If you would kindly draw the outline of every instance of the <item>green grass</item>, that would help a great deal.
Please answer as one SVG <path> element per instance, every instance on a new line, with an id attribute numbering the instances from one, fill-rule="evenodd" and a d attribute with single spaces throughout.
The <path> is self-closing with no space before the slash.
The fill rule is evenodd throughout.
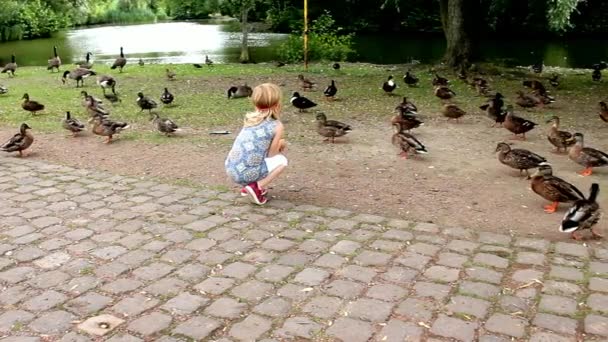
<path id="1" fill-rule="evenodd" d="M 193 142 L 207 148 L 209 142 L 220 146 L 232 144 L 232 138 L 209 136 L 209 130 L 226 129 L 234 132 L 240 129 L 244 113 L 252 109 L 249 99 L 227 100 L 226 91 L 230 85 L 247 83 L 252 86 L 264 82 L 276 82 L 284 87 L 284 114 L 297 124 L 312 126 L 313 114 L 297 114 L 288 102 L 292 92 L 299 90 L 297 75 L 304 72 L 302 65 L 290 65 L 278 68 L 271 64 L 244 65 L 238 64 L 222 64 L 196 69 L 189 65 L 147 65 L 143 67 L 130 63 L 122 74 L 106 65 L 95 65 L 94 70 L 99 74 L 111 74 L 118 80 L 117 92 L 122 96 L 122 103 L 115 106 L 105 103 L 115 119 L 129 122 L 133 128 L 121 134 L 122 139 L 128 141 L 143 141 L 155 144 L 171 142 Z M 421 80 L 418 88 L 406 88 L 401 80 L 406 66 L 384 66 L 345 63 L 339 72 L 330 68 L 331 63 L 311 64 L 306 76 L 317 82 L 317 90 L 303 94 L 319 104 L 318 109 L 326 112 L 329 118 L 346 120 L 358 127 L 381 120 L 384 125 L 402 96 L 406 95 L 416 103 L 421 113 L 431 118 L 438 116 L 442 103 L 433 96 L 430 81 L 432 77 L 431 66 L 416 66 L 413 70 Z M 51 73 L 42 67 L 22 67 L 17 70 L 17 77 L 10 79 L 4 74 L 0 75 L 0 84 L 9 86 L 9 94 L 0 95 L 0 126 L 16 128 L 23 122 L 27 122 L 36 132 L 63 133 L 60 121 L 67 110 L 84 122 L 87 118 L 80 93 L 71 79 L 63 86 L 60 73 Z M 554 114 L 560 115 L 565 126 L 580 117 L 581 112 L 597 112 L 597 102 L 608 89 L 606 83 L 592 83 L 589 72 L 578 70 L 560 70 L 563 82 L 556 92 L 559 102 L 550 108 L 534 110 L 523 115 L 538 120 Z M 136 94 L 140 91 L 159 102 L 158 112 L 163 116 L 171 118 L 184 128 L 184 133 L 177 137 L 168 138 L 155 132 L 146 112 L 141 113 L 136 104 Z M 535 78 L 523 70 L 509 70 L 491 66 L 482 66 L 493 88 L 507 96 L 507 103 L 512 103 L 516 90 L 522 89 L 521 82 L 523 77 Z M 458 80 L 452 71 L 438 70 L 452 80 L 452 88 L 458 95 L 454 102 L 470 113 L 482 115 L 477 107 L 486 101 L 468 86 Z M 45 104 L 46 110 L 36 117 L 21 109 L 21 96 L 27 92 L 35 100 Z M 338 100 L 330 103 L 323 98 L 322 91 L 331 79 L 335 79 L 339 89 Z M 380 88 L 386 77 L 393 74 L 399 86 L 394 96 L 386 96 Z M 175 106 L 163 107 L 158 100 L 165 86 L 176 96 Z M 92 78 L 87 80 L 84 90 L 101 98 L 101 91 Z M 292 142 L 305 139 L 299 132 L 288 129 L 288 137 Z M 168 81 L 164 75 L 167 67 L 178 74 L 176 81 Z M 65 65 L 61 70 L 72 69 L 73 65 Z"/>

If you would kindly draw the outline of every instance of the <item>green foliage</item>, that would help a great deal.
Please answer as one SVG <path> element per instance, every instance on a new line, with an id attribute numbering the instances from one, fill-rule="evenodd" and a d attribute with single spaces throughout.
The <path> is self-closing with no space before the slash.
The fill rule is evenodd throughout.
<path id="1" fill-rule="evenodd" d="M 547 14 L 549 26 L 552 30 L 557 31 L 564 31 L 571 26 L 570 18 L 572 13 L 575 11 L 580 0 L 550 0 Z"/>
<path id="2" fill-rule="evenodd" d="M 308 59 L 311 61 L 321 60 L 342 61 L 346 60 L 354 54 L 353 43 L 354 33 L 340 34 L 342 28 L 336 26 L 335 21 L 329 12 L 326 12 L 313 21 L 310 28 L 308 43 Z M 278 52 L 281 59 L 287 62 L 296 62 L 304 60 L 303 41 L 303 37 L 300 32 L 295 31 L 288 39 L 285 43 L 280 46 Z"/>
<path id="3" fill-rule="evenodd" d="M 210 14 L 217 12 L 219 9 L 219 0 L 167 0 L 167 9 L 170 16 L 176 19 L 201 19 L 208 18 Z"/>

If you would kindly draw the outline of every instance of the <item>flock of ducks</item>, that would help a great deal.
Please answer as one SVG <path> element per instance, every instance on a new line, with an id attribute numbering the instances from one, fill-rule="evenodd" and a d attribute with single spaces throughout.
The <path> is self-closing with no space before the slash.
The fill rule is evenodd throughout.
<path id="1" fill-rule="evenodd" d="M 560 226 L 560 231 L 572 233 L 572 238 L 579 239 L 575 231 L 589 229 L 594 237 L 602 237 L 591 228 L 600 220 L 599 206 L 596 201 L 600 185 L 593 183 L 588 198 L 573 185 L 553 175 L 552 167 L 544 157 L 525 149 L 511 148 L 510 144 L 502 142 L 496 146 L 496 152 L 501 163 L 526 174 L 533 191 L 552 203 L 544 208 L 547 213 L 554 213 L 560 203 L 572 203 Z M 515 114 L 513 106 L 504 104 L 504 97 L 500 92 L 491 93 L 490 83 L 480 76 L 470 77 L 462 70 L 457 77 L 489 99 L 480 107 L 494 123 L 514 133 L 514 138 L 526 139 L 525 135 L 539 125 Z M 572 133 L 561 130 L 559 117 L 555 116 L 546 122 L 551 124 L 547 140 L 555 147 L 555 153 L 566 153 L 570 159 L 584 167 L 580 175 L 589 176 L 593 167 L 608 166 L 608 154 L 584 145 L 583 133 Z M 412 154 L 427 154 L 427 148 L 411 131 L 425 124 L 418 118 L 418 107 L 405 96 L 395 108 L 396 114 L 390 119 L 394 130 L 390 140 L 400 151 L 399 155 L 406 160 Z M 104 106 L 102 101 L 82 90 L 83 104 L 88 114 L 92 133 L 106 137 L 105 143 L 111 143 L 113 136 L 130 127 L 127 123 L 111 119 L 109 111 Z M 90 53 L 86 53 L 85 61 L 79 62 L 77 69 L 64 71 L 62 78 L 64 84 L 70 79 L 76 81 L 76 87 L 82 87 L 87 77 L 96 76 L 105 98 L 113 103 L 121 101 L 116 91 L 117 81 L 113 76 L 99 75 L 91 69 Z M 541 107 L 556 101 L 540 80 L 526 80 L 521 84 L 530 91 L 519 90 L 514 103 L 523 108 Z M 450 81 L 436 73 L 431 83 L 434 95 L 443 102 L 441 113 L 446 119 L 457 121 L 468 113 L 449 101 L 458 95 L 449 88 Z M 136 101 L 142 112 L 147 109 L 156 130 L 169 136 L 179 130 L 178 124 L 168 118 L 163 118 L 153 111 L 159 105 L 152 99 L 139 91 Z M 352 131 L 352 127 L 345 123 L 330 119 L 321 111 L 316 114 L 317 132 L 331 143 Z M 32 145 L 34 138 L 28 125 L 23 122 L 19 132 L 6 142 L 0 149 L 7 152 L 18 152 L 21 157 L 24 151 Z M 85 125 L 72 116 L 68 110 L 62 122 L 62 127 L 76 136 L 86 129 Z M 295 91 L 290 100 L 291 104 L 301 112 L 313 108 L 318 104 Z M 230 87 L 226 93 L 228 99 L 244 98 L 252 96 L 252 88 L 246 84 Z M 23 97 L 22 109 L 35 114 L 44 109 L 44 104 L 31 100 L 27 92 Z M 332 80 L 322 93 L 328 101 L 334 100 L 338 92 L 336 81 Z M 60 72 L 61 60 L 54 46 L 52 58 L 48 60 L 48 70 Z M 419 79 L 409 69 L 402 78 L 407 87 L 418 87 Z M 391 74 L 380 88 L 387 94 L 392 94 L 398 86 Z M 127 63 L 122 46 L 120 54 L 110 68 L 122 72 Z M 317 83 L 298 74 L 298 81 L 303 91 L 310 91 Z M 159 99 L 165 105 L 171 105 L 176 97 L 165 87 Z M 14 78 L 17 65 L 13 54 L 10 62 L 1 71 Z M 601 80 L 601 71 L 607 67 L 605 62 L 594 65 L 592 76 L 593 81 Z M 600 118 L 608 123 L 608 104 L 600 101 Z M 559 75 L 554 75 L 548 80 L 553 87 L 559 87 Z M 169 69 L 165 69 L 167 80 L 175 80 L 176 74 Z M 542 65 L 532 65 L 533 72 L 542 72 Z M 210 66 L 214 63 L 205 55 L 205 64 Z M 0 86 L 0 95 L 9 91 L 6 87 Z M 341 65 L 334 63 L 333 68 L 339 70 Z M 538 169 L 530 176 L 529 169 Z M 202 67 L 199 63 L 193 65 L 197 68 Z M 141 59 L 138 64 L 144 65 Z"/>

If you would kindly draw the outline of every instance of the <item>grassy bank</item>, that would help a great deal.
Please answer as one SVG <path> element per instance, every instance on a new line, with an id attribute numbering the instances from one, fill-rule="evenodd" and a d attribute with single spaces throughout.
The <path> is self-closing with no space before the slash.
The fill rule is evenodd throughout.
<path id="1" fill-rule="evenodd" d="M 313 114 L 298 114 L 289 103 L 292 92 L 299 90 L 297 75 L 304 72 L 301 66 L 288 66 L 278 68 L 270 64 L 246 65 L 236 64 L 218 65 L 196 69 L 189 65 L 148 65 L 141 67 L 131 62 L 122 74 L 104 65 L 95 65 L 94 70 L 100 74 L 112 74 L 118 81 L 117 90 L 123 101 L 116 105 L 106 104 L 115 119 L 130 122 L 134 129 L 121 135 L 125 139 L 140 139 L 157 142 L 177 141 L 179 139 L 168 139 L 154 132 L 146 112 L 141 113 L 136 103 L 136 94 L 140 91 L 159 102 L 158 114 L 174 119 L 186 131 L 179 141 L 208 139 L 208 131 L 218 129 L 238 130 L 244 113 L 252 108 L 248 99 L 227 100 L 226 91 L 229 86 L 239 84 L 255 85 L 264 82 L 274 82 L 283 86 L 285 119 L 298 121 L 305 125 L 312 125 Z M 363 64 L 343 64 L 342 70 L 336 71 L 327 64 L 312 64 L 307 76 L 318 83 L 317 89 L 303 94 L 319 104 L 318 109 L 325 111 L 328 117 L 349 121 L 359 127 L 367 125 L 385 125 L 401 96 L 407 96 L 414 101 L 427 121 L 440 120 L 441 101 L 432 95 L 430 66 L 416 66 L 413 70 L 421 79 L 419 88 L 406 88 L 401 81 L 405 66 L 388 67 Z M 37 131 L 61 133 L 60 119 L 68 110 L 83 121 L 87 119 L 80 94 L 83 89 L 100 98 L 102 94 L 94 79 L 88 79 L 84 88 L 77 88 L 71 79 L 63 86 L 60 73 L 51 73 L 40 67 L 25 67 L 17 69 L 17 77 L 10 79 L 2 73 L 0 84 L 9 87 L 9 94 L 0 95 L 0 125 L 7 127 L 16 127 L 22 122 L 27 122 Z M 539 121 L 551 115 L 560 115 L 565 126 L 578 120 L 577 124 L 586 125 L 580 119 L 585 112 L 591 117 L 597 110 L 597 103 L 608 89 L 606 83 L 592 83 L 589 72 L 581 70 L 559 71 L 563 74 L 561 86 L 552 92 L 558 99 L 557 103 L 543 109 L 532 110 L 522 115 Z M 485 67 L 485 73 L 493 88 L 503 93 L 511 104 L 514 100 L 516 91 L 521 89 L 521 78 L 533 77 L 525 71 Z M 458 95 L 454 102 L 477 118 L 485 118 L 477 107 L 486 100 L 479 96 L 468 86 L 457 79 L 450 71 L 438 70 L 452 80 L 452 88 Z M 21 96 L 27 92 L 35 100 L 45 104 L 46 110 L 35 117 L 21 108 Z M 332 78 L 337 81 L 339 100 L 329 103 L 323 98 L 322 91 Z M 400 85 L 393 96 L 386 96 L 379 87 L 389 74 L 394 75 Z M 162 106 L 158 100 L 165 86 L 176 96 L 175 106 Z M 167 67 L 178 74 L 176 80 L 170 81 L 164 76 Z M 599 124 L 595 119 L 588 124 Z"/>

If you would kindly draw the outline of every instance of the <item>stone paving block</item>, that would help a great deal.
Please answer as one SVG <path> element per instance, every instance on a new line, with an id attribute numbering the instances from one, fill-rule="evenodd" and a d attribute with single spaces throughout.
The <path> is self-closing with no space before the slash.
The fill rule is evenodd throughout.
<path id="1" fill-rule="evenodd" d="M 592 293 L 587 299 L 587 306 L 591 308 L 593 310 L 599 312 L 608 313 L 608 295 L 600 294 L 596 293 Z"/>
<path id="2" fill-rule="evenodd" d="M 502 234 L 498 234 L 486 232 L 481 232 L 479 235 L 479 241 L 482 243 L 487 244 L 491 244 L 504 246 L 508 246 L 511 242 L 512 238 L 510 236 Z"/>
<path id="3" fill-rule="evenodd" d="M 351 299 L 358 297 L 362 292 L 365 288 L 360 284 L 355 282 L 344 280 L 335 280 L 328 284 L 323 287 L 324 292 L 330 295 L 340 297 L 340 298 Z"/>
<path id="4" fill-rule="evenodd" d="M 486 268 L 476 266 L 470 267 L 465 270 L 468 277 L 473 280 L 477 280 L 494 284 L 499 284 L 502 280 L 503 274 L 499 272 Z"/>
<path id="5" fill-rule="evenodd" d="M 491 303 L 487 301 L 471 297 L 465 296 L 453 296 L 445 308 L 453 312 L 462 313 L 474 316 L 478 318 L 484 318 L 487 313 Z"/>
<path id="6" fill-rule="evenodd" d="M 140 294 L 136 294 L 132 296 L 125 298 L 121 300 L 116 304 L 112 307 L 112 311 L 116 312 L 116 313 L 128 316 L 134 316 L 139 314 L 156 306 L 160 303 L 157 299 L 146 297 Z"/>
<path id="7" fill-rule="evenodd" d="M 239 302 L 231 298 L 223 297 L 216 300 L 208 306 L 205 310 L 205 314 L 210 315 L 215 317 L 231 319 L 238 318 L 243 311 L 247 308 L 247 305 Z"/>
<path id="8" fill-rule="evenodd" d="M 169 300 L 163 305 L 160 308 L 169 312 L 172 314 L 183 315 L 190 314 L 197 310 L 208 303 L 209 299 L 205 298 L 185 292 L 184 292 Z"/>
<path id="9" fill-rule="evenodd" d="M 451 291 L 451 287 L 447 285 L 426 282 L 422 282 L 418 281 L 413 287 L 415 295 L 419 297 L 431 297 L 436 300 L 440 301 L 447 297 Z"/>
<path id="10" fill-rule="evenodd" d="M 459 279 L 459 275 L 460 271 L 458 269 L 450 268 L 442 266 L 432 266 L 424 272 L 424 276 L 429 279 L 440 282 L 453 282 Z"/>
<path id="11" fill-rule="evenodd" d="M 576 340 L 577 339 L 569 338 L 551 333 L 545 332 L 538 332 L 531 335 L 529 342 L 575 342 Z"/>
<path id="12" fill-rule="evenodd" d="M 368 246 L 372 249 L 385 252 L 392 253 L 396 252 L 402 249 L 404 245 L 402 242 L 385 240 L 377 240 Z"/>
<path id="13" fill-rule="evenodd" d="M 214 295 L 218 295 L 223 293 L 234 285 L 235 281 L 233 279 L 227 278 L 214 277 L 210 277 L 205 280 L 194 287 L 196 290 L 200 291 L 204 294 L 209 293 Z"/>
<path id="14" fill-rule="evenodd" d="M 353 230 L 358 224 L 358 222 L 352 220 L 344 219 L 336 219 L 328 224 L 328 228 L 332 230 L 336 230 L 347 231 Z"/>
<path id="15" fill-rule="evenodd" d="M 441 248 L 437 246 L 421 242 L 417 242 L 408 246 L 407 249 L 408 252 L 420 254 L 431 257 L 435 255 Z"/>
<path id="16" fill-rule="evenodd" d="M 576 313 L 577 309 L 577 303 L 574 299 L 559 296 L 549 295 L 542 295 L 540 301 L 539 310 L 546 312 L 550 312 L 559 314 L 564 315 L 572 315 Z"/>
<path id="17" fill-rule="evenodd" d="M 11 331 L 15 325 L 22 325 L 34 319 L 35 317 L 33 314 L 26 311 L 20 310 L 5 310 L 0 316 L 0 333 L 7 333 Z"/>
<path id="18" fill-rule="evenodd" d="M 447 252 L 445 253 L 440 253 L 439 255 L 439 259 L 437 260 L 437 264 L 440 265 L 457 268 L 461 268 L 465 264 L 468 259 L 468 257 L 459 254 Z"/>
<path id="19" fill-rule="evenodd" d="M 589 279 L 589 289 L 592 291 L 608 292 L 608 279 L 598 278 L 594 277 Z"/>
<path id="20" fill-rule="evenodd" d="M 513 314 L 519 312 L 525 312 L 529 310 L 530 306 L 527 300 L 514 296 L 501 296 L 498 305 L 504 312 Z"/>
<path id="21" fill-rule="evenodd" d="M 267 299 L 253 308 L 253 311 L 259 314 L 272 317 L 285 317 L 289 312 L 291 308 L 291 302 L 287 299 L 279 297 L 272 297 Z"/>
<path id="22" fill-rule="evenodd" d="M 216 320 L 202 316 L 197 316 L 192 318 L 187 321 L 180 324 L 174 329 L 171 331 L 175 334 L 182 335 L 192 339 L 198 340 L 202 340 L 206 338 L 212 334 L 216 330 L 221 327 L 221 323 Z"/>
<path id="23" fill-rule="evenodd" d="M 25 310 L 36 312 L 45 311 L 50 309 L 66 301 L 68 297 L 61 293 L 53 290 L 48 290 L 43 292 L 39 295 L 32 298 L 24 302 L 22 306 Z"/>
<path id="24" fill-rule="evenodd" d="M 272 285 L 268 283 L 262 282 L 255 280 L 251 280 L 235 287 L 230 292 L 235 296 L 241 299 L 252 302 L 257 302 L 263 298 L 270 293 L 274 289 Z"/>
<path id="25" fill-rule="evenodd" d="M 419 270 L 423 270 L 429 262 L 431 258 L 427 256 L 415 253 L 409 252 L 405 252 L 395 260 L 395 263 L 412 268 Z"/>
<path id="26" fill-rule="evenodd" d="M 403 287 L 390 284 L 377 284 L 368 289 L 366 295 L 369 297 L 389 302 L 392 302 L 400 300 L 408 293 Z"/>
<path id="27" fill-rule="evenodd" d="M 379 276 L 385 281 L 397 283 L 401 285 L 409 285 L 414 278 L 418 276 L 418 271 L 411 269 L 403 267 L 391 267 Z"/>
<path id="28" fill-rule="evenodd" d="M 244 279 L 254 272 L 255 272 L 256 268 L 252 265 L 240 262 L 236 262 L 231 264 L 230 264 L 223 268 L 221 272 L 222 275 L 227 277 L 239 279 Z"/>
<path id="29" fill-rule="evenodd" d="M 314 263 L 314 265 L 322 267 L 336 269 L 341 267 L 346 263 L 348 259 L 342 256 L 334 254 L 328 253 L 327 253 L 318 258 Z"/>
<path id="30" fill-rule="evenodd" d="M 143 289 L 147 293 L 159 296 L 170 297 L 174 296 L 181 292 L 183 288 L 187 287 L 187 283 L 179 279 L 170 277 L 165 277 Z"/>
<path id="31" fill-rule="evenodd" d="M 315 286 L 319 285 L 327 279 L 331 275 L 326 271 L 321 269 L 311 268 L 306 268 L 295 276 L 294 280 L 295 282 L 310 286 Z"/>
<path id="32" fill-rule="evenodd" d="M 543 313 L 538 313 L 532 322 L 533 325 L 539 327 L 559 333 L 564 334 L 571 335 L 575 335 L 577 330 L 578 322 L 574 319 Z"/>
<path id="33" fill-rule="evenodd" d="M 562 279 L 573 281 L 582 281 L 584 277 L 583 273 L 581 271 L 574 268 L 568 267 L 557 266 L 553 265 L 555 266 L 551 266 L 551 270 L 549 276 L 553 278 Z"/>
<path id="34" fill-rule="evenodd" d="M 146 280 L 148 281 L 158 279 L 165 276 L 171 272 L 175 268 L 167 264 L 158 262 L 156 262 L 137 269 L 133 271 L 133 275 L 138 278 L 142 280 Z"/>
<path id="35" fill-rule="evenodd" d="M 409 241 L 413 240 L 414 236 L 411 232 L 406 231 L 398 229 L 391 229 L 382 234 L 382 236 L 385 239 L 403 241 L 401 242 Z"/>
<path id="36" fill-rule="evenodd" d="M 463 281 L 460 285 L 459 290 L 461 293 L 475 296 L 487 299 L 497 296 L 500 292 L 500 288 L 496 286 L 484 283 L 467 281 Z"/>
<path id="37" fill-rule="evenodd" d="M 184 280 L 192 283 L 193 282 L 199 281 L 209 273 L 211 269 L 207 266 L 196 263 L 191 262 L 174 272 L 174 275 Z"/>
<path id="38" fill-rule="evenodd" d="M 267 266 L 263 268 L 256 274 L 256 278 L 263 281 L 274 282 L 278 282 L 282 281 L 294 271 L 293 267 L 272 264 Z"/>
<path id="39" fill-rule="evenodd" d="M 275 238 L 271 238 L 267 240 L 261 245 L 262 248 L 270 250 L 279 252 L 283 252 L 291 248 L 295 245 L 295 243 L 291 241 L 286 239 Z"/>
<path id="40" fill-rule="evenodd" d="M 316 317 L 321 318 L 328 319 L 332 317 L 337 313 L 343 302 L 340 298 L 325 296 L 319 296 L 314 298 L 313 298 L 303 307 L 302 311 L 312 315 Z"/>
<path id="41" fill-rule="evenodd" d="M 45 269 L 50 269 L 58 267 L 62 265 L 71 259 L 70 255 L 64 252 L 55 252 L 35 261 L 34 260 L 34 264 L 39 267 Z"/>
<path id="42" fill-rule="evenodd" d="M 582 258 L 587 258 L 589 255 L 588 248 L 580 244 L 574 243 L 557 242 L 555 245 L 555 253 Z"/>
<path id="43" fill-rule="evenodd" d="M 353 241 L 345 240 L 341 240 L 333 246 L 331 247 L 330 251 L 343 255 L 349 255 L 355 253 L 355 251 L 361 247 L 361 244 L 357 242 Z"/>
<path id="44" fill-rule="evenodd" d="M 386 253 L 367 251 L 363 251 L 353 259 L 358 265 L 365 266 L 383 266 L 387 264 L 391 259 L 391 255 Z"/>
<path id="45" fill-rule="evenodd" d="M 281 288 L 277 290 L 277 295 L 282 297 L 286 297 L 294 301 L 301 301 L 306 299 L 310 295 L 311 291 L 309 291 L 310 288 L 293 284 L 287 284 Z"/>
<path id="46" fill-rule="evenodd" d="M 382 322 L 388 319 L 392 309 L 393 304 L 374 299 L 362 298 L 349 303 L 344 311 L 351 317 L 357 318 L 362 320 L 376 322 Z"/>
<path id="47" fill-rule="evenodd" d="M 568 296 L 576 296 L 582 293 L 582 289 L 578 285 L 568 282 L 549 280 L 544 282 L 542 290 L 543 294 L 544 293 Z"/>
<path id="48" fill-rule="evenodd" d="M 8 337 L 2 338 L 1 342 L 39 342 L 42 340 L 38 337 L 30 336 L 10 336 Z"/>
<path id="49" fill-rule="evenodd" d="M 305 253 L 314 254 L 322 252 L 329 248 L 330 245 L 327 243 L 322 241 L 310 239 L 305 241 L 299 245 L 298 250 L 305 252 Z"/>
<path id="50" fill-rule="evenodd" d="M 608 318 L 594 314 L 590 314 L 585 317 L 584 322 L 584 331 L 588 334 L 592 334 L 601 336 L 608 337 Z"/>
<path id="51" fill-rule="evenodd" d="M 43 334 L 57 334 L 65 331 L 69 329 L 75 316 L 65 311 L 52 311 L 44 314 L 40 316 L 33 321 L 29 324 L 29 328 L 34 331 Z"/>
<path id="52" fill-rule="evenodd" d="M 306 317 L 290 317 L 284 321 L 283 326 L 274 333 L 278 336 L 283 339 L 292 339 L 297 338 L 312 339 L 322 328 L 322 326 Z"/>
<path id="53" fill-rule="evenodd" d="M 541 253 L 529 252 L 519 252 L 517 255 L 516 262 L 521 264 L 525 264 L 541 266 L 545 264 L 546 260 L 546 259 L 545 255 Z"/>
<path id="54" fill-rule="evenodd" d="M 28 281 L 27 283 L 32 286 L 43 289 L 54 287 L 67 281 L 70 277 L 69 275 L 63 272 L 59 271 L 51 271 L 39 274 Z"/>
<path id="55" fill-rule="evenodd" d="M 536 280 L 540 280 L 539 281 L 543 279 L 543 272 L 533 269 L 522 269 L 514 272 L 513 276 L 512 274 L 512 279 L 517 282 L 526 284 L 532 282 Z"/>
<path id="56" fill-rule="evenodd" d="M 430 332 L 443 337 L 455 339 L 459 341 L 475 341 L 475 330 L 478 328 L 477 323 L 473 322 L 467 322 L 459 319 L 453 318 L 443 315 L 439 315 L 439 316 L 432 326 Z"/>
<path id="57" fill-rule="evenodd" d="M 505 258 L 500 257 L 493 254 L 483 253 L 479 253 L 474 256 L 473 262 L 478 264 L 485 265 L 493 267 L 502 269 L 507 268 L 509 264 L 509 260 Z"/>
<path id="58" fill-rule="evenodd" d="M 74 332 L 70 332 L 62 337 L 59 341 L 60 342 L 91 342 L 93 341 L 89 338 L 83 335 L 78 334 Z"/>
<path id="59" fill-rule="evenodd" d="M 229 335 L 237 340 L 243 341 L 247 341 L 256 340 L 262 335 L 270 329 L 272 324 L 270 320 L 257 315 L 248 315 L 244 320 L 233 325 L 229 331 Z"/>
<path id="60" fill-rule="evenodd" d="M 91 314 L 101 310 L 105 307 L 112 302 L 112 298 L 105 296 L 93 292 L 89 292 L 85 294 L 69 301 L 64 305 L 66 309 L 80 316 L 87 316 Z"/>
<path id="61" fill-rule="evenodd" d="M 331 327 L 326 330 L 327 335 L 334 337 L 342 341 L 357 342 L 365 342 L 369 340 L 373 333 L 373 326 L 369 323 L 349 318 L 342 317 L 337 319 Z"/>
<path id="62" fill-rule="evenodd" d="M 423 332 L 422 328 L 414 324 L 409 322 L 405 322 L 395 319 L 391 319 L 382 329 L 379 333 L 378 332 L 373 340 L 378 342 L 383 341 L 403 341 L 408 342 L 421 341 Z"/>
<path id="63" fill-rule="evenodd" d="M 143 335 L 151 335 L 163 330 L 169 327 L 172 321 L 171 316 L 156 312 L 143 316 L 131 322 L 127 327 L 127 329 L 133 332 Z"/>
<path id="64" fill-rule="evenodd" d="M 525 320 L 508 315 L 497 313 L 491 316 L 486 322 L 485 325 L 486 330 L 493 332 L 510 336 L 517 338 L 524 338 L 528 324 Z"/>
<path id="65" fill-rule="evenodd" d="M 202 252 L 197 259 L 200 262 L 205 264 L 214 266 L 218 264 L 222 264 L 228 260 L 230 260 L 233 256 L 232 254 L 226 253 L 216 250 L 211 250 L 206 252 Z"/>
<path id="66" fill-rule="evenodd" d="M 598 275 L 602 274 L 607 275 L 608 273 L 608 263 L 598 262 L 591 261 L 589 264 L 589 270 L 594 273 Z"/>

